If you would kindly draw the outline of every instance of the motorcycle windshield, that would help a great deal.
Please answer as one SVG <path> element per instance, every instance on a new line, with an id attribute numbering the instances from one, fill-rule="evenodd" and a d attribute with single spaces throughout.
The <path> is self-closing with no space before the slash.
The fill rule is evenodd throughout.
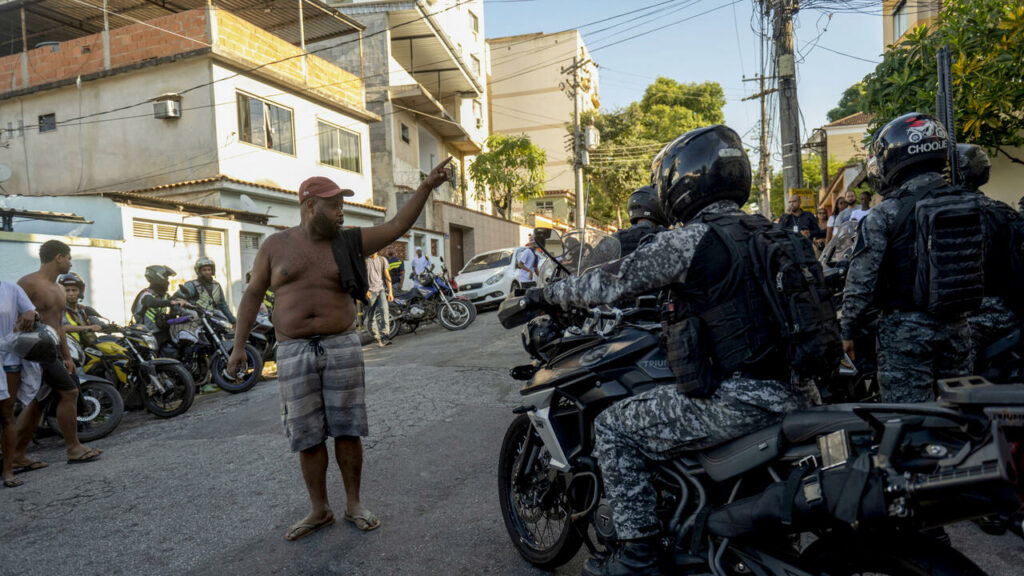
<path id="1" fill-rule="evenodd" d="M 618 259 L 621 253 L 621 249 L 617 239 L 604 232 L 589 229 L 587 230 L 575 230 L 568 232 L 562 237 L 563 245 L 563 253 L 562 262 L 569 270 L 578 275 L 589 269 Z"/>

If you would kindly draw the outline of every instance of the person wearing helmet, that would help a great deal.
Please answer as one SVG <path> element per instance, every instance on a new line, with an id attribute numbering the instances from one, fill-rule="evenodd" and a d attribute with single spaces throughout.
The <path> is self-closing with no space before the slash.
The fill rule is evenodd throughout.
<path id="1" fill-rule="evenodd" d="M 32 330 L 36 315 L 35 307 L 25 292 L 18 284 L 0 280 L 0 363 L 3 367 L 3 371 L 0 375 L 0 435 L 2 435 L 3 469 L 2 482 L 5 487 L 16 487 L 24 484 L 14 476 L 15 467 L 14 458 L 18 435 L 15 427 L 14 406 L 18 396 L 22 367 L 20 357 L 15 354 L 12 347 L 15 334 Z M 26 405 L 32 399 L 23 397 Z"/>
<path id="2" fill-rule="evenodd" d="M 65 287 L 66 299 L 64 314 L 64 331 L 84 346 L 92 346 L 96 340 L 95 333 L 102 328 L 89 319 L 100 315 L 94 308 L 80 304 L 84 298 L 85 282 L 78 274 L 70 272 L 59 276 L 57 282 Z"/>
<path id="3" fill-rule="evenodd" d="M 869 181 L 885 198 L 862 218 L 845 285 L 841 324 L 844 349 L 853 358 L 855 338 L 864 336 L 878 309 L 882 312 L 878 325 L 878 377 L 883 402 L 917 402 L 934 400 L 936 379 L 971 375 L 971 336 L 966 317 L 977 312 L 987 288 L 985 270 L 995 263 L 986 250 L 984 237 L 999 238 L 1000 230 L 986 230 L 986 203 L 980 201 L 978 193 L 963 186 L 950 186 L 942 173 L 947 169 L 948 136 L 942 123 L 928 115 L 912 112 L 894 119 L 877 131 L 870 148 L 873 157 L 868 164 Z M 947 251 L 957 252 L 952 259 Z M 920 260 L 917 254 L 929 254 Z"/>
<path id="4" fill-rule="evenodd" d="M 595 448 L 620 545 L 607 559 L 587 561 L 584 575 L 659 575 L 660 527 L 655 510 L 656 496 L 646 458 L 666 458 L 681 451 L 709 447 L 779 422 L 785 413 L 812 404 L 816 399 L 810 391 L 791 384 L 786 358 L 774 344 L 760 288 L 744 253 L 725 241 L 747 225 L 779 230 L 763 217 L 744 214 L 741 209 L 751 191 L 751 166 L 738 133 L 720 124 L 687 132 L 666 146 L 653 161 L 652 178 L 663 212 L 671 222 L 683 224 L 654 236 L 624 259 L 528 292 L 524 297 L 526 307 L 594 307 L 655 290 L 672 289 L 673 306 L 665 306 L 668 339 L 684 333 L 690 339 L 691 353 L 680 352 L 691 367 L 702 367 L 711 381 L 701 380 L 696 387 L 673 366 L 679 386 L 661 386 L 621 401 L 604 411 L 595 421 Z M 732 359 L 710 353 L 711 349 L 737 352 Z M 726 282 L 736 269 L 742 273 L 736 282 Z M 714 376 L 707 366 L 723 366 Z M 791 241 L 807 243 L 803 238 L 793 236 Z"/>
<path id="5" fill-rule="evenodd" d="M 216 271 L 216 266 L 213 260 L 207 257 L 200 257 L 195 263 L 194 268 L 198 278 L 186 282 L 180 286 L 173 297 L 182 299 L 198 307 L 208 311 L 221 311 L 233 325 L 236 319 L 226 300 L 222 286 L 214 278 Z"/>
<path id="6" fill-rule="evenodd" d="M 168 293 L 170 278 L 176 275 L 175 271 L 169 267 L 162 265 L 150 265 L 145 270 L 145 279 L 149 282 L 149 286 L 138 293 L 133 302 L 131 309 L 134 323 L 144 325 L 152 331 L 158 342 L 160 348 L 169 340 L 168 326 L 166 320 L 170 306 L 187 304 L 183 299 L 169 297 Z"/>
<path id="7" fill-rule="evenodd" d="M 621 258 L 632 254 L 641 243 L 651 236 L 665 231 L 668 223 L 662 211 L 659 199 L 654 188 L 650 186 L 644 186 L 633 192 L 629 198 L 627 208 L 631 227 L 617 231 L 613 236 L 619 241 Z"/>
<path id="8" fill-rule="evenodd" d="M 18 441 L 14 451 L 15 466 L 34 466 L 33 461 L 26 457 L 26 453 L 42 416 L 40 400 L 44 398 L 47 389 L 58 396 L 57 421 L 65 443 L 67 459 L 69 463 L 91 462 L 97 459 L 103 451 L 87 447 L 78 441 L 77 410 L 79 390 L 77 370 L 67 346 L 62 321 L 66 300 L 65 289 L 55 281 L 61 275 L 69 272 L 72 265 L 71 249 L 68 245 L 57 240 L 49 240 L 41 245 L 39 250 L 40 270 L 21 278 L 18 282 L 37 309 L 41 323 L 53 330 L 57 337 L 56 347 L 58 351 L 57 357 L 37 362 L 24 359 L 19 395 L 31 389 L 33 398 L 19 416 L 17 424 Z"/>

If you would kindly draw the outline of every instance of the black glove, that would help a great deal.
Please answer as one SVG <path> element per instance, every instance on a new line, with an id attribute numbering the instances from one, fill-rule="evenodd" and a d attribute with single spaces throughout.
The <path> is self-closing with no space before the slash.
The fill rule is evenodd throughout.
<path id="1" fill-rule="evenodd" d="M 535 287 L 527 289 L 522 299 L 525 308 L 530 309 L 545 309 L 551 306 L 545 297 L 543 288 L 537 288 Z"/>

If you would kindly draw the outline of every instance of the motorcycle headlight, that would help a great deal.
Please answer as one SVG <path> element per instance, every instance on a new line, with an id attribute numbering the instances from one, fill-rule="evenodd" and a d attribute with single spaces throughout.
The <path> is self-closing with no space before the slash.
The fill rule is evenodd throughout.
<path id="1" fill-rule="evenodd" d="M 485 281 L 485 285 L 493 285 L 501 281 L 503 274 L 499 273 L 494 275 L 493 275 Z"/>
<path id="2" fill-rule="evenodd" d="M 145 334 L 140 336 L 142 340 L 149 349 L 156 351 L 157 349 L 157 343 L 156 339 L 153 335 Z"/>

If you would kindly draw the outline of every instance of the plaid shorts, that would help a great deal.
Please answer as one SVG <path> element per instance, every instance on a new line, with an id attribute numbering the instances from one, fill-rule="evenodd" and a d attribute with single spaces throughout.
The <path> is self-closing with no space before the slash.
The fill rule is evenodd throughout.
<path id="1" fill-rule="evenodd" d="M 364 368 L 361 344 L 356 330 L 339 334 L 291 340 L 279 343 L 277 354 L 278 375 L 281 400 L 282 423 L 292 451 L 296 452 L 317 446 L 329 437 L 350 436 L 362 437 L 368 435 L 364 387 Z"/>

